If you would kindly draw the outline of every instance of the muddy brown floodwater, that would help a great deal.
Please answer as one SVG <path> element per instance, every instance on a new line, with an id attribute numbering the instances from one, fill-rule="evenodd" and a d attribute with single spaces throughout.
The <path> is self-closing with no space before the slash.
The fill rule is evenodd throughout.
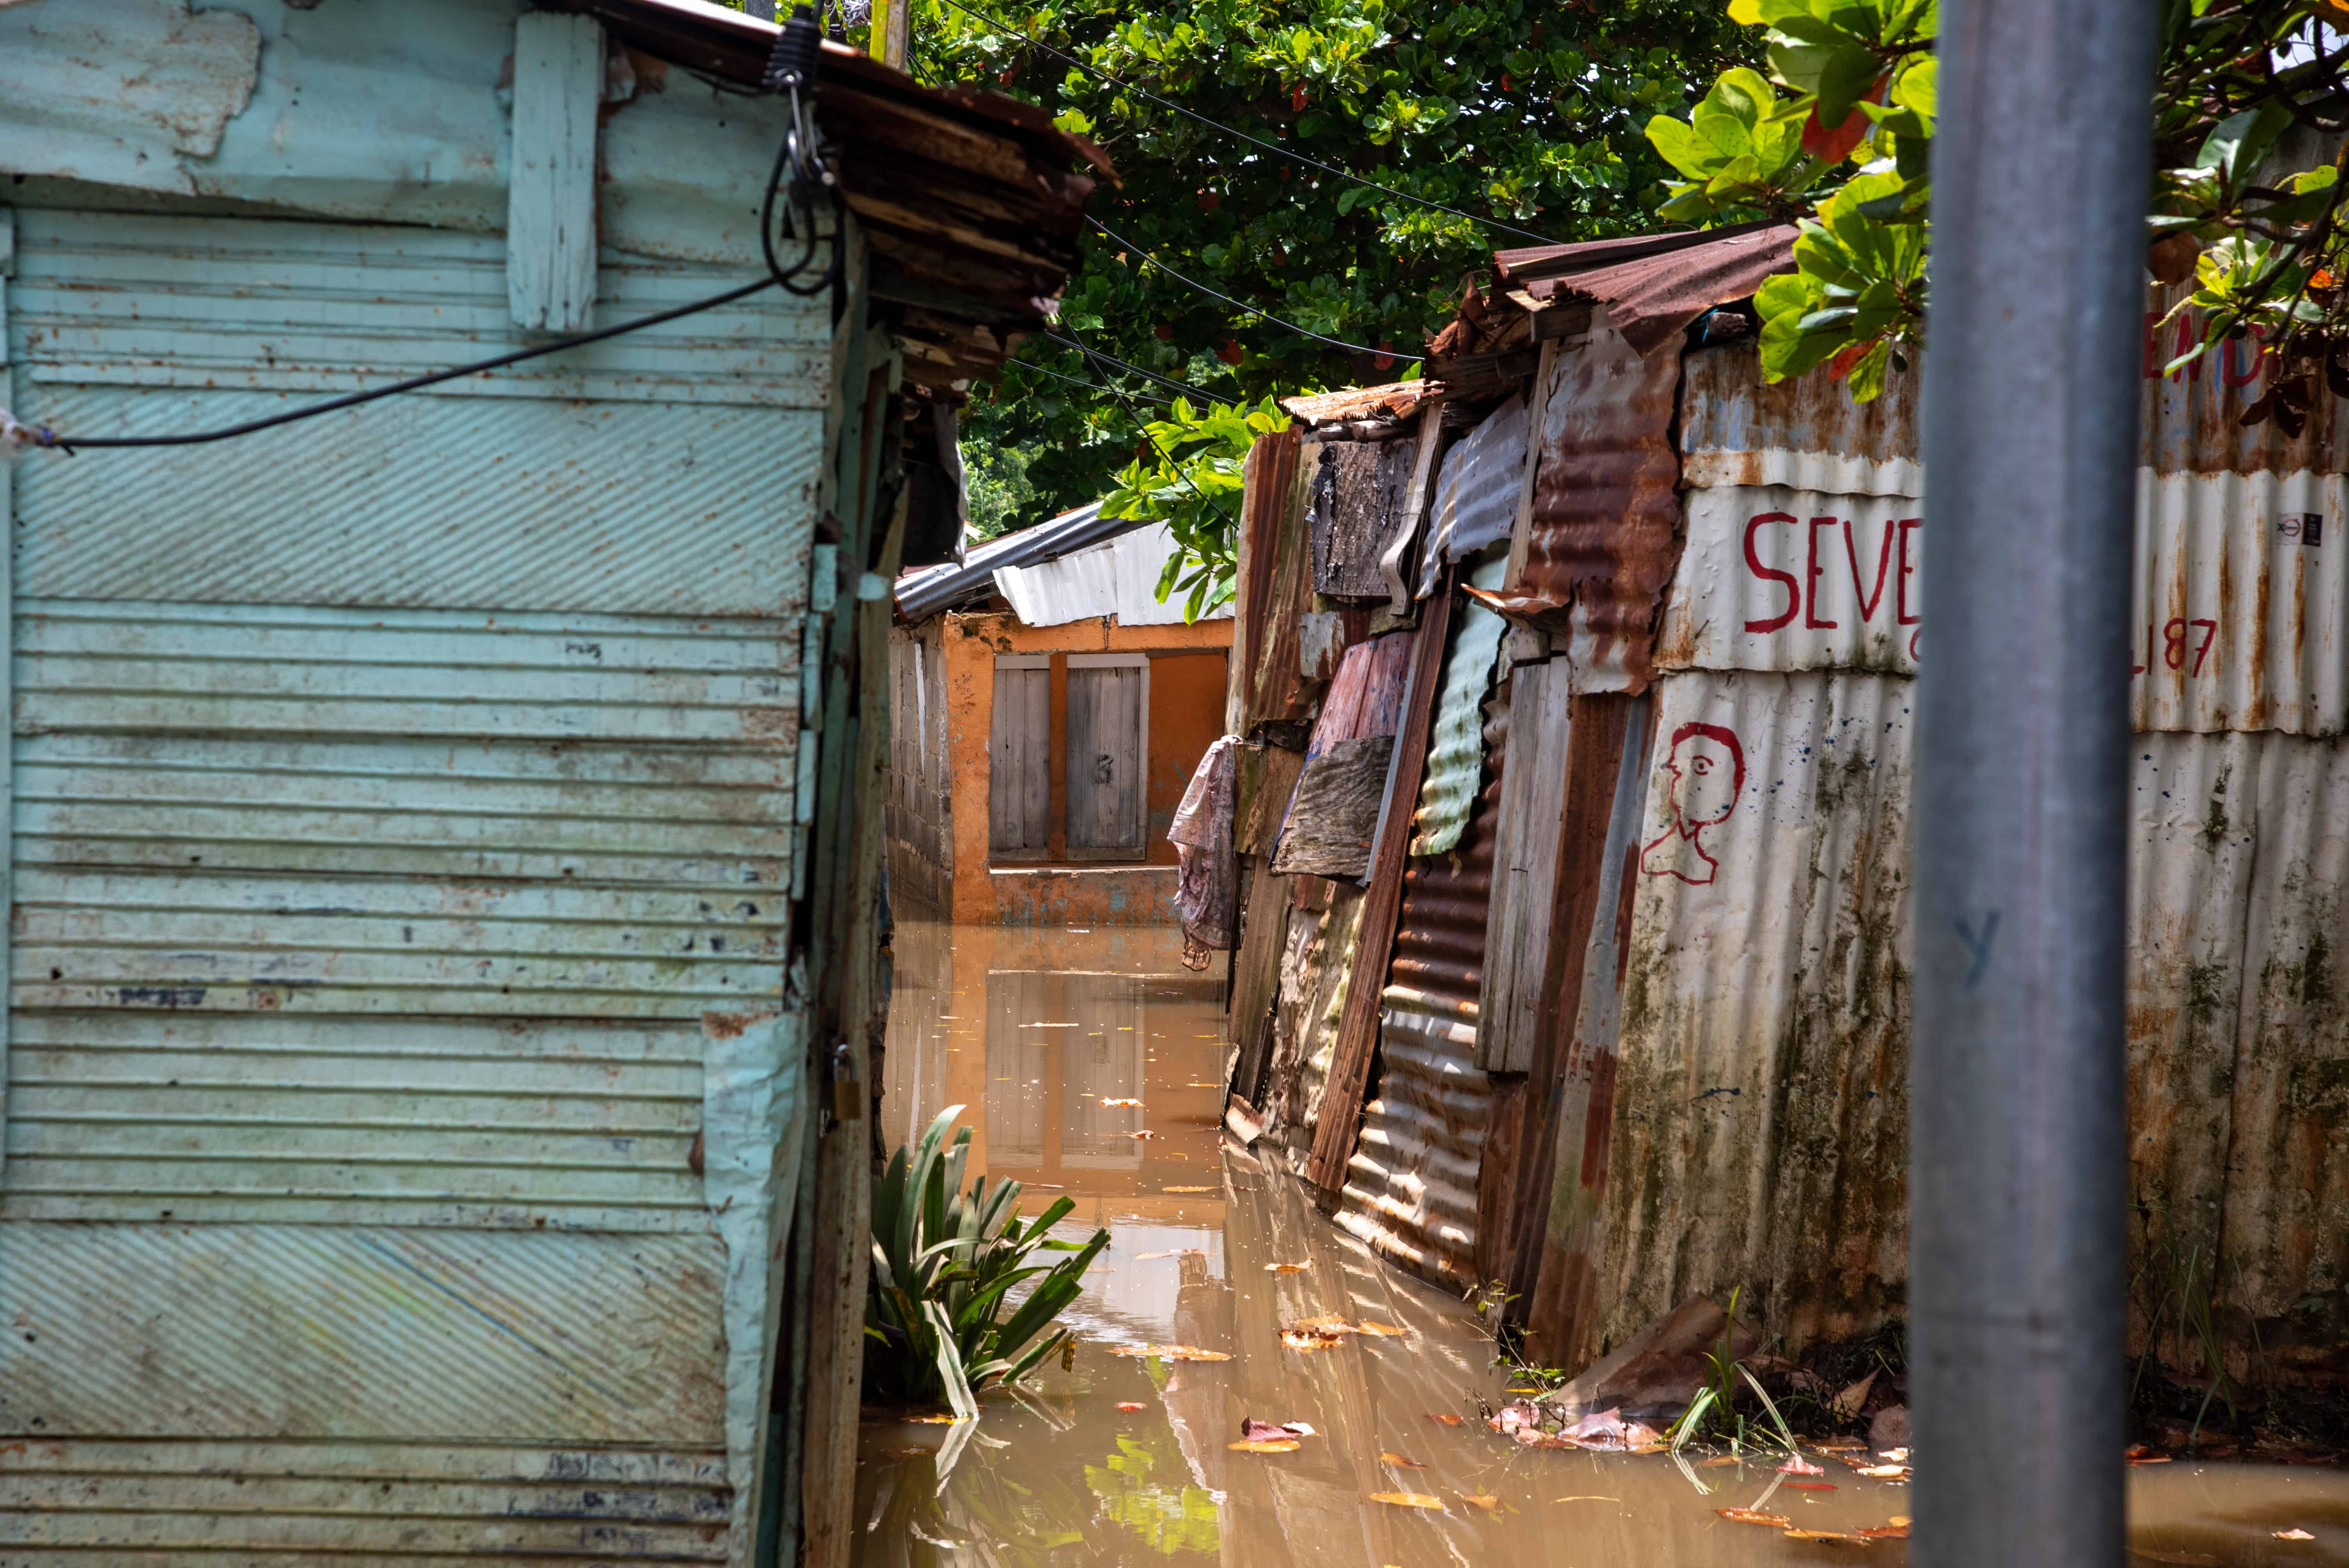
<path id="1" fill-rule="evenodd" d="M 1752 1508 L 1815 1532 L 1858 1532 L 1910 1512 L 1909 1490 L 1837 1464 L 1799 1490 L 1765 1462 L 1678 1465 L 1672 1459 L 1516 1449 L 1483 1426 L 1478 1406 L 1507 1398 L 1488 1343 L 1461 1303 L 1384 1265 L 1327 1222 L 1272 1161 L 1223 1147 L 1223 978 L 1183 971 L 1175 933 L 1153 929 L 1036 932 L 905 923 L 898 928 L 884 1126 L 893 1144 L 949 1104 L 965 1103 L 975 1133 L 972 1169 L 1029 1183 L 1028 1212 L 1064 1192 L 1077 1202 L 1067 1233 L 1108 1226 L 1113 1239 L 1071 1316 L 1083 1343 L 1070 1370 L 1050 1362 L 1024 1397 L 982 1396 L 983 1418 L 968 1429 L 889 1418 L 864 1424 L 857 1488 L 862 1564 L 1130 1564 L 1216 1562 L 1241 1568 L 1537 1564 L 1543 1568 L 1735 1568 L 1749 1564 L 1907 1561 L 1905 1543 L 1805 1542 L 1715 1511 Z M 2339 1470 L 2179 1462 L 2131 1470 L 2131 1562 L 2247 1568 L 2349 1563 L 2349 1474 Z M 1325 1314 L 1395 1326 L 1400 1336 L 1346 1336 L 1323 1351 L 1285 1349 L 1282 1326 Z M 1233 1451 L 1248 1417 L 1313 1428 L 1290 1452 Z M 1195 1361 L 1118 1356 L 1117 1346 L 1192 1346 L 1230 1359 Z M 1371 1501 L 1381 1492 L 1433 1499 L 1436 1509 Z"/>

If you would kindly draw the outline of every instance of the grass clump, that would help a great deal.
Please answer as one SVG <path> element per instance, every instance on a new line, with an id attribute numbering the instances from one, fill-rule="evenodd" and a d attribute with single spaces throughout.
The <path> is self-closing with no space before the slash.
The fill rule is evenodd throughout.
<path id="1" fill-rule="evenodd" d="M 1019 1218 L 1019 1183 L 975 1178 L 967 1192 L 961 1188 L 972 1132 L 961 1129 L 947 1146 L 947 1134 L 966 1108 L 958 1105 L 945 1109 L 914 1145 L 900 1147 L 874 1189 L 873 1258 L 867 1295 L 864 1387 L 868 1402 L 949 1407 L 959 1418 L 976 1418 L 978 1390 L 1017 1382 L 1057 1349 L 1074 1348 L 1067 1328 L 1036 1338 L 1076 1298 L 1084 1271 L 1110 1241 L 1105 1229 L 1083 1243 L 1057 1240 L 1047 1233 L 1074 1205 L 1063 1196 L 1029 1222 Z M 1071 1254 L 1050 1264 L 1029 1262 L 1039 1251 Z M 1036 1282 L 1015 1307 L 1007 1299 L 1016 1286 Z"/>

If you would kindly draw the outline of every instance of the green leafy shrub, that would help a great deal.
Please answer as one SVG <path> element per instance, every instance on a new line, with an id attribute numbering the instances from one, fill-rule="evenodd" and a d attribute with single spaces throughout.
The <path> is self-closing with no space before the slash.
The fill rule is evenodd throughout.
<path id="1" fill-rule="evenodd" d="M 1105 1229 L 1085 1243 L 1061 1242 L 1047 1233 L 1074 1205 L 1063 1196 L 1025 1224 L 1018 1216 L 1019 1182 L 978 1177 L 961 1190 L 972 1134 L 965 1128 L 947 1145 L 947 1134 L 965 1109 L 957 1104 L 944 1110 L 912 1147 L 900 1146 L 874 1189 L 873 1210 L 873 1264 L 868 1284 L 864 1389 L 871 1402 L 913 1405 L 947 1404 L 963 1419 L 977 1417 L 976 1391 L 1018 1381 L 1054 1351 L 1072 1345 L 1067 1328 L 1036 1338 L 1078 1295 L 1083 1273 L 1110 1240 Z M 1009 1293 L 1030 1279 L 1036 1284 L 1006 1316 Z M 1039 1250 L 1071 1254 L 1050 1264 L 1028 1262 Z"/>
<path id="2" fill-rule="evenodd" d="M 1140 519 L 1165 522 L 1175 545 L 1155 588 L 1159 603 L 1184 593 L 1185 622 L 1195 623 L 1233 598 L 1237 574 L 1237 518 L 1243 497 L 1245 461 L 1257 436 L 1288 428 L 1291 420 L 1269 395 L 1255 407 L 1211 403 L 1195 409 L 1187 398 L 1176 397 L 1166 418 L 1148 424 L 1149 452 L 1119 473 L 1116 488 L 1102 500 L 1102 516 L 1116 519 Z"/>

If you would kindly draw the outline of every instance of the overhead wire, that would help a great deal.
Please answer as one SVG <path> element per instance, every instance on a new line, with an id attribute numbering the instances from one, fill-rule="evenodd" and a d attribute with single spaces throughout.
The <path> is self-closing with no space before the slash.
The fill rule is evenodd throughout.
<path id="1" fill-rule="evenodd" d="M 1090 347 L 1074 340 L 1047 330 L 1038 335 L 1072 350 L 1088 358 L 1146 378 L 1178 392 L 1193 394 L 1213 401 L 1216 395 L 1191 384 L 1177 380 Z"/>
<path id="2" fill-rule="evenodd" d="M 1110 85 L 1135 94 L 1219 132 L 1298 163 L 1404 201 L 1545 244 L 1558 242 L 1545 235 L 1392 187 L 1247 133 L 1104 71 L 1082 59 L 1045 44 L 958 0 L 941 0 L 944 4 L 989 26 L 1002 36 L 1016 38 Z"/>
<path id="3" fill-rule="evenodd" d="M 1124 240 L 1088 213 L 1086 221 L 1109 239 L 1142 256 L 1154 266 L 1194 290 L 1259 317 L 1290 332 L 1349 351 L 1384 356 L 1393 360 L 1423 363 L 1423 356 L 1403 354 L 1392 349 L 1354 344 L 1317 333 L 1223 294 L 1182 274 L 1137 244 Z"/>
<path id="4" fill-rule="evenodd" d="M 1198 500 L 1237 531 L 1237 523 L 1222 507 L 1206 495 L 1150 429 L 1147 422 L 1142 419 L 1123 390 L 1105 381 L 1106 389 L 1125 405 L 1129 414 L 1142 428 L 1144 436 L 1167 467 L 1176 474 Z M 1081 352 L 1092 353 L 1080 340 L 1078 345 Z M 1072 326 L 1069 329 L 1073 333 L 1077 330 Z"/>
<path id="5" fill-rule="evenodd" d="M 1030 362 L 1022 362 L 1021 368 L 1073 385 L 1097 390 L 1103 389 L 1102 382 L 1072 377 Z M 1164 407 L 1171 407 L 1172 399 L 1143 394 L 1133 394 L 1143 400 Z"/>

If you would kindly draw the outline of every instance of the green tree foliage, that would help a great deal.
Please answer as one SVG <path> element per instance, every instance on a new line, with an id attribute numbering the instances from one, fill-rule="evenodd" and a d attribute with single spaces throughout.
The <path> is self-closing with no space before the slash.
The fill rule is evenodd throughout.
<path id="1" fill-rule="evenodd" d="M 1766 218 L 1797 221 L 1796 273 L 1771 280 L 1757 295 L 1764 374 L 1774 381 L 1829 362 L 1862 402 L 1877 396 L 1924 333 L 1930 220 L 1929 155 L 1936 112 L 1937 9 L 1932 0 L 1732 0 L 1731 16 L 1764 29 L 1768 71 L 1727 70 L 1685 120 L 1660 114 L 1648 126 L 1649 140 L 1680 174 L 1658 215 L 1713 223 Z M 2325 150 L 2349 126 L 2349 37 L 2329 30 L 2349 22 L 2342 0 L 2159 0 L 2160 52 L 2154 106 L 2155 175 L 2148 263 L 2162 281 L 2196 284 L 2176 312 L 2199 325 L 2175 366 L 2247 336 L 2276 355 L 2279 372 L 2243 419 L 2271 418 L 2297 434 L 2321 373 L 2339 394 L 2349 394 L 2349 238 L 2339 224 L 2341 156 Z"/>
<path id="2" fill-rule="evenodd" d="M 1176 545 L 1155 588 L 1161 603 L 1181 593 L 1186 620 L 1194 623 L 1231 600 L 1237 583 L 1236 521 L 1243 492 L 1245 459 L 1257 436 L 1288 428 L 1289 418 L 1269 396 L 1255 407 L 1216 404 L 1196 411 L 1186 398 L 1176 397 L 1166 418 L 1150 422 L 1145 429 L 1146 453 L 1116 476 L 1115 488 L 1103 499 L 1102 512 L 1110 518 L 1136 518 L 1165 521 Z"/>
<path id="3" fill-rule="evenodd" d="M 1571 7 L 1519 0 L 1405 6 L 1392 0 L 1177 0 L 1139 8 L 1112 0 L 963 0 L 983 21 L 943 0 L 914 0 L 911 69 L 932 83 L 971 82 L 1036 102 L 1109 150 L 1122 179 L 1096 193 L 1091 210 L 1119 240 L 1091 232 L 1063 301 L 1061 335 L 1180 385 L 1107 371 L 1122 397 L 1084 384 L 1102 378 L 1078 349 L 1038 336 L 979 400 L 994 404 L 993 438 L 1023 451 L 1037 518 L 1102 496 L 1128 464 L 1154 464 L 1142 427 L 1175 394 L 1232 406 L 1327 386 L 1400 379 L 1423 341 L 1455 305 L 1463 275 L 1487 267 L 1495 247 L 1623 234 L 1643 228 L 1667 167 L 1640 132 L 1659 111 L 1683 112 L 1699 85 L 1740 57 L 1748 41 L 1713 0 L 1642 0 Z M 1157 99 L 1418 200 L 1390 194 L 1229 137 Z M 1334 347 L 1265 320 L 1254 309 L 1367 351 Z M 1149 263 L 1143 253 L 1241 305 L 1214 300 Z M 1067 63 L 1068 55 L 1130 86 L 1116 88 Z"/>

